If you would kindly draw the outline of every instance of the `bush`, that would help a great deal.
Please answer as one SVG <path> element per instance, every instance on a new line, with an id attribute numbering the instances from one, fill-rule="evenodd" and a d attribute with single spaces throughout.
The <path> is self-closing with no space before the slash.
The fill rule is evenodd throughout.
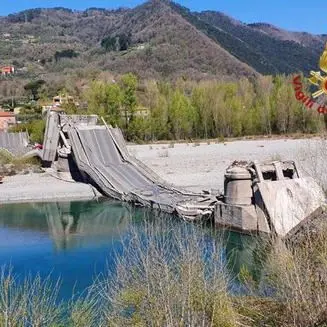
<path id="1" fill-rule="evenodd" d="M 123 255 L 117 257 L 116 263 L 117 267 L 115 278 L 108 280 L 103 284 L 100 292 L 110 304 L 106 313 L 109 326 L 211 326 L 228 327 L 237 326 L 239 317 L 228 294 L 230 279 L 223 261 L 221 244 L 213 238 L 207 238 L 204 232 L 193 226 L 176 227 L 173 223 L 169 223 L 165 221 L 155 227 L 149 223 L 145 227 L 145 236 L 137 232 L 132 232 L 128 241 L 124 245 Z"/>
<path id="2" fill-rule="evenodd" d="M 29 123 L 21 124 L 15 126 L 10 129 L 11 132 L 23 132 L 27 131 L 28 132 L 30 137 L 30 141 L 42 144 L 43 142 L 46 124 L 45 120 L 34 120 Z"/>
<path id="3" fill-rule="evenodd" d="M 0 149 L 0 165 L 13 163 L 14 159 L 14 158 L 13 154 L 5 149 L 1 148 Z"/>
<path id="4" fill-rule="evenodd" d="M 315 235 L 306 235 L 302 243 L 295 246 L 287 246 L 281 242 L 276 242 L 270 255 L 266 265 L 264 282 L 271 290 L 276 301 L 283 304 L 284 308 L 284 326 L 308 327 L 321 326 L 327 322 L 327 235 L 327 226 L 325 222 Z"/>
<path id="5" fill-rule="evenodd" d="M 34 158 L 17 157 L 15 156 L 5 149 L 0 149 L 0 175 L 7 176 L 15 175 L 15 174 L 19 173 L 30 172 L 31 170 L 35 171 L 35 168 L 38 168 L 38 171 L 42 171 L 40 169 L 41 164 L 38 158 Z"/>
<path id="6" fill-rule="evenodd" d="M 58 62 L 60 59 L 65 58 L 70 58 L 70 59 L 78 57 L 79 54 L 73 50 L 71 49 L 66 49 L 68 50 L 56 51 L 56 52 L 54 56 L 55 57 L 55 61 Z"/>
<path id="7" fill-rule="evenodd" d="M 28 276 L 23 283 L 19 283 L 17 279 L 13 274 L 11 268 L 2 267 L 0 274 L 0 326 L 59 326 L 61 322 L 63 309 L 60 304 L 57 304 L 59 287 L 60 285 L 59 281 L 55 283 L 51 283 L 49 278 L 41 280 L 40 275 L 33 279 Z"/>
<path id="8" fill-rule="evenodd" d="M 49 278 L 42 280 L 38 275 L 35 279 L 27 278 L 20 284 L 10 269 L 3 267 L 0 274 L 0 326 L 86 326 L 146 326 L 233 327 L 239 326 L 322 327 L 327 325 L 327 243 L 326 224 L 323 220 L 320 227 L 313 235 L 308 234 L 296 245 L 287 245 L 279 239 L 270 243 L 271 247 L 264 253 L 265 260 L 260 263 L 264 265 L 261 279 L 256 282 L 246 269 L 242 267 L 238 280 L 243 290 L 242 295 L 232 294 L 231 275 L 227 270 L 223 247 L 221 241 L 196 226 L 176 224 L 168 218 L 155 223 L 145 222 L 143 231 L 132 229 L 129 234 L 122 243 L 122 248 L 115 258 L 116 267 L 115 272 L 109 271 L 108 276 L 97 280 L 85 293 L 82 297 L 72 299 L 68 306 L 64 307 L 58 300 L 59 282 L 51 283 Z"/>
<path id="9" fill-rule="evenodd" d="M 101 46 L 107 51 L 127 51 L 132 42 L 131 39 L 131 35 L 121 34 L 119 35 L 113 37 L 109 36 L 105 38 L 101 41 Z"/>

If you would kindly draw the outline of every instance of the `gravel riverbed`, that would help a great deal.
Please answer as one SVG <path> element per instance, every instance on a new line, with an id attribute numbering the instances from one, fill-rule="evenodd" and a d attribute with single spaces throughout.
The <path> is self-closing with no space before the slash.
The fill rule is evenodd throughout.
<path id="1" fill-rule="evenodd" d="M 42 173 L 38 174 L 32 173 L 34 174 L 22 175 L 17 175 L 4 178 L 4 183 L 0 185 L 0 203 L 35 202 L 41 202 L 84 200 L 90 200 L 96 197 L 96 193 L 92 186 L 87 184 L 63 181 L 52 176 L 47 173 Z"/>
<path id="2" fill-rule="evenodd" d="M 221 143 L 206 143 L 174 144 L 173 148 L 171 144 L 137 145 L 129 146 L 129 151 L 151 168 L 164 179 L 173 184 L 195 191 L 215 189 L 223 190 L 224 176 L 225 170 L 234 160 L 257 160 L 262 161 L 274 159 L 291 160 L 295 160 L 304 175 L 313 175 L 313 177 L 321 178 L 324 171 L 324 162 L 327 158 L 327 142 L 319 139 L 285 139 L 269 140 L 266 139 L 262 140 L 255 140 L 237 141 Z"/>
<path id="3" fill-rule="evenodd" d="M 173 144 L 128 145 L 129 152 L 142 161 L 168 182 L 195 192 L 213 189 L 223 191 L 224 171 L 235 160 L 257 160 L 261 161 L 273 159 L 296 160 L 303 173 L 318 178 L 323 184 L 327 186 L 327 179 L 325 180 L 325 168 L 324 164 L 327 153 L 326 141 L 318 139 L 281 139 L 275 140 L 266 139 L 262 140 L 251 140 L 216 143 Z M 18 175 L 4 178 L 4 182 L 0 187 L 0 203 L 19 202 L 74 200 L 81 200 L 94 199 L 97 193 L 90 185 L 63 181 L 56 178 L 47 173 L 37 174 Z"/>

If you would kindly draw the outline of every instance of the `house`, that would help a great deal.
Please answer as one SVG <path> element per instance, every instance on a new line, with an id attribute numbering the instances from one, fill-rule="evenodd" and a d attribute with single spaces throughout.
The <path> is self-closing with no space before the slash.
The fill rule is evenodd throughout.
<path id="1" fill-rule="evenodd" d="M 0 111 L 0 131 L 7 131 L 10 126 L 16 125 L 16 118 L 14 113 L 10 112 Z"/>
<path id="2" fill-rule="evenodd" d="M 62 94 L 64 95 L 59 95 L 54 97 L 53 100 L 53 105 L 55 106 L 59 106 L 63 104 L 67 104 L 69 103 L 74 104 L 75 102 L 74 97 L 67 95 Z"/>
<path id="3" fill-rule="evenodd" d="M 15 73 L 15 69 L 14 66 L 2 66 L 4 67 L 0 67 L 0 69 L 1 75 L 6 76 L 6 75 L 10 75 Z"/>
<path id="4" fill-rule="evenodd" d="M 68 104 L 73 104 L 78 107 L 80 103 L 76 102 L 75 103 L 74 97 L 68 95 L 62 94 L 61 94 L 54 97 L 53 96 L 52 103 L 43 105 L 42 108 L 42 114 L 44 114 L 50 111 L 64 112 L 64 110 L 62 107 L 63 105 Z"/>

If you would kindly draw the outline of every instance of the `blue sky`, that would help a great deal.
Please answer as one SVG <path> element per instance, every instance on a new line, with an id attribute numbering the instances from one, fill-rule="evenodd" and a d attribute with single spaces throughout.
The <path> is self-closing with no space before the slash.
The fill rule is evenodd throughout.
<path id="1" fill-rule="evenodd" d="M 193 10 L 199 11 L 202 10 L 216 10 L 221 11 L 235 18 L 247 23 L 256 22 L 267 22 L 289 30 L 298 31 L 305 31 L 318 34 L 322 33 L 327 34 L 327 1 L 291 0 L 275 0 L 271 1 L 263 0 L 178 0 L 176 1 Z M 0 11 L 0 15 L 5 15 L 26 9 L 38 7 L 53 7 L 60 6 L 75 9 L 84 9 L 90 7 L 117 8 L 118 7 L 133 7 L 145 1 L 141 0 L 46 0 L 1 0 Z"/>

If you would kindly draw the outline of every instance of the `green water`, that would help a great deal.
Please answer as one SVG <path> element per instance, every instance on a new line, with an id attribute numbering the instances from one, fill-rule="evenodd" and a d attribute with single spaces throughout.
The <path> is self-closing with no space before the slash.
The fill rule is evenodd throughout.
<path id="1" fill-rule="evenodd" d="M 39 274 L 43 277 L 51 276 L 53 280 L 61 279 L 62 284 L 60 297 L 69 299 L 74 289 L 74 293 L 81 292 L 90 285 L 98 274 L 115 269 L 114 256 L 121 251 L 121 242 L 128 237 L 131 226 L 141 231 L 144 227 L 144 221 L 156 222 L 171 219 L 168 215 L 160 214 L 146 209 L 136 208 L 116 202 L 111 201 L 91 202 L 44 203 L 14 204 L 0 206 L 0 265 L 10 265 L 17 276 L 22 279 L 28 275 L 34 276 Z M 258 244 L 256 238 L 236 233 L 217 232 L 209 237 L 223 237 L 223 257 L 228 261 L 231 272 L 236 275 L 241 266 L 245 265 L 251 270 L 255 265 L 255 252 Z M 173 223 L 187 227 L 189 225 L 176 218 Z M 196 228 L 210 228 L 201 226 Z"/>

